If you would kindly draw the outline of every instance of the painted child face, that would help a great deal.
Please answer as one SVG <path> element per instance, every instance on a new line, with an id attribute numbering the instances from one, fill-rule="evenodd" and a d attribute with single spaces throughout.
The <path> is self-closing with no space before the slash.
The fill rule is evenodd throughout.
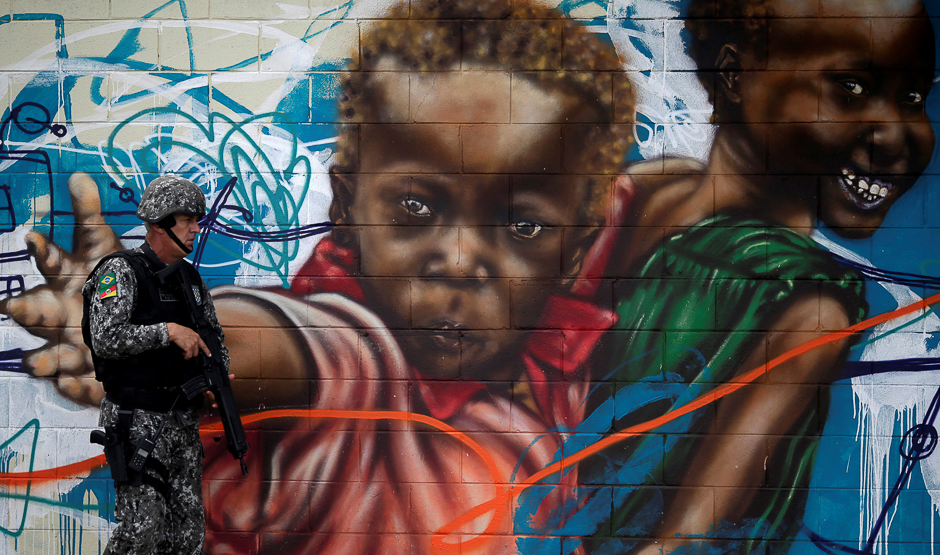
<path id="1" fill-rule="evenodd" d="M 863 2 L 855 0 L 826 0 L 820 4 L 826 18 L 777 19 L 771 22 L 766 71 L 743 71 L 740 76 L 742 115 L 746 123 L 774 123 L 765 127 L 770 172 L 819 176 L 819 217 L 829 226 L 846 237 L 868 237 L 881 225 L 891 205 L 911 187 L 930 161 L 934 145 L 934 134 L 925 112 L 925 101 L 931 86 L 934 68 L 934 34 L 921 4 L 910 0 Z M 791 10 L 810 1 L 779 0 L 777 8 Z"/>
<path id="2" fill-rule="evenodd" d="M 379 87 L 386 120 L 420 123 L 362 125 L 359 168 L 349 213 L 350 223 L 358 227 L 362 280 L 368 302 L 398 336 L 409 362 L 429 376 L 486 379 L 512 378 L 521 371 L 518 354 L 525 333 L 516 329 L 518 322 L 539 313 L 549 295 L 558 288 L 575 261 L 565 259 L 566 245 L 587 233 L 584 228 L 567 227 L 584 223 L 582 213 L 589 186 L 585 176 L 558 176 L 561 162 L 561 122 L 575 110 L 576 103 L 563 95 L 542 90 L 528 81 L 513 79 L 510 103 L 510 75 L 496 72 L 458 73 L 433 76 L 411 75 L 410 88 L 407 80 L 390 81 Z M 525 280 L 540 279 L 539 287 Z"/>

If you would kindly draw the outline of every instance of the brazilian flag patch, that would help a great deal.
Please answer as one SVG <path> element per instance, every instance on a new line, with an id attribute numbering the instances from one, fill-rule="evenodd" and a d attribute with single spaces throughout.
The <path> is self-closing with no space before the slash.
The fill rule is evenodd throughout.
<path id="1" fill-rule="evenodd" d="M 117 283 L 115 273 L 107 273 L 99 280 L 98 291 L 99 299 L 104 299 L 117 296 Z"/>

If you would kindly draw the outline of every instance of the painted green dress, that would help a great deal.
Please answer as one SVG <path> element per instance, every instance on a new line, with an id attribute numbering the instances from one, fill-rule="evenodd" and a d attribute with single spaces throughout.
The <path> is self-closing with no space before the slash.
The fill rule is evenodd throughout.
<path id="1" fill-rule="evenodd" d="M 720 215 L 671 237 L 630 275 L 637 277 L 618 282 L 616 310 L 620 321 L 600 349 L 588 418 L 570 439 L 565 451 L 576 451 L 575 441 L 588 445 L 604 434 L 646 421 L 685 404 L 738 374 L 741 363 L 754 349 L 791 302 L 804 295 L 830 294 L 841 301 L 853 324 L 863 319 L 867 311 L 861 276 L 838 263 L 810 239 L 787 228 L 729 215 Z M 580 463 L 579 480 L 583 487 L 580 515 L 594 521 L 593 531 L 581 530 L 588 552 L 624 553 L 637 545 L 634 539 L 654 532 L 693 455 L 699 439 L 711 424 L 715 408 L 709 405 L 640 437 L 632 438 Z M 764 539 L 772 552 L 786 552 L 786 541 L 799 532 L 814 458 L 828 408 L 828 389 L 820 386 L 819 404 L 806 412 L 767 460 L 766 481 L 740 522 L 719 523 L 711 536 L 727 540 L 688 550 L 695 553 L 751 553 Z"/>

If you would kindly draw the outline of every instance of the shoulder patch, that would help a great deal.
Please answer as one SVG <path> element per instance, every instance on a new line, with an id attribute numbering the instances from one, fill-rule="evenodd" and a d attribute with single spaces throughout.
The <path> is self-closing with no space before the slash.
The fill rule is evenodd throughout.
<path id="1" fill-rule="evenodd" d="M 104 299 L 117 296 L 117 282 L 115 274 L 116 273 L 110 272 L 105 274 L 100 278 L 98 286 L 98 293 L 99 299 Z"/>

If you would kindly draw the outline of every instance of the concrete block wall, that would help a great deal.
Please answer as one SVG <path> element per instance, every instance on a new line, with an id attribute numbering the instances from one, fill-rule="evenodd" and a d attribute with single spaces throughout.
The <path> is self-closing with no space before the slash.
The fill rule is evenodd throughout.
<path id="1" fill-rule="evenodd" d="M 249 476 L 242 477 L 207 413 L 203 422 L 207 553 L 525 553 L 933 553 L 940 496 L 936 419 L 940 322 L 932 308 L 938 288 L 936 122 L 936 2 L 803 0 L 428 1 L 0 0 L 0 471 L 0 553 L 102 553 L 114 526 L 114 488 L 98 447 L 87 442 L 103 394 L 80 338 L 80 287 L 114 233 L 127 248 L 140 244 L 146 232 L 133 212 L 148 181 L 165 173 L 181 174 L 201 186 L 211 209 L 191 260 L 210 286 L 227 338 L 249 442 Z"/>

